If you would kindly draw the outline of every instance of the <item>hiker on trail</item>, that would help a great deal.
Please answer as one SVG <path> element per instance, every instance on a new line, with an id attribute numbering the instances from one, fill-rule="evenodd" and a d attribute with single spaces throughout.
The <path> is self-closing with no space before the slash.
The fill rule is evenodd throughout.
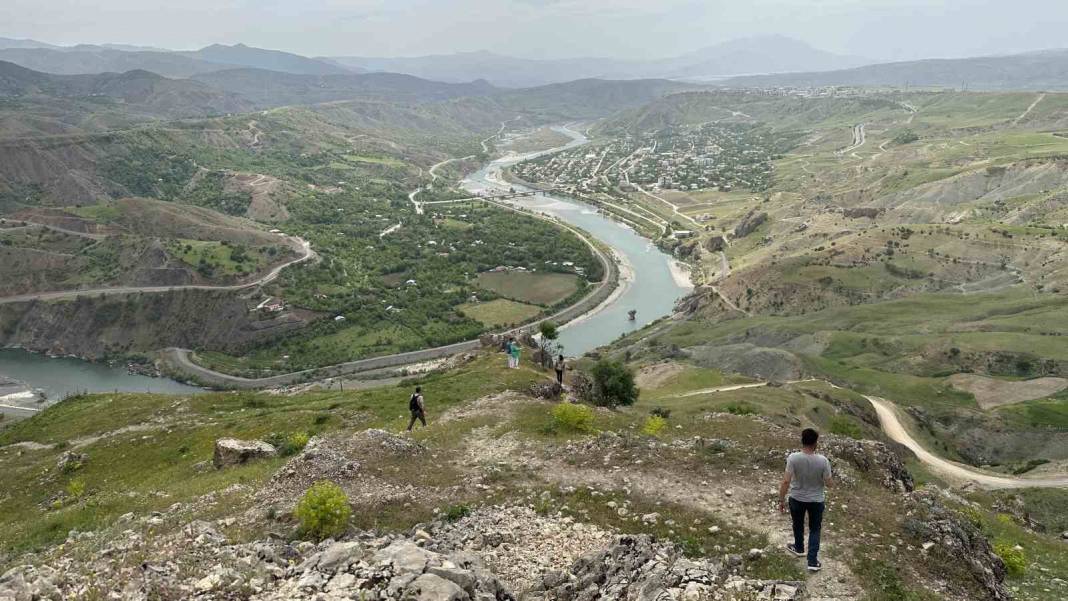
<path id="1" fill-rule="evenodd" d="M 509 353 L 509 366 L 512 368 L 518 368 L 519 366 L 521 351 L 521 345 L 513 337 L 510 342 Z"/>
<path id="2" fill-rule="evenodd" d="M 809 529 L 809 543 L 807 551 L 807 569 L 814 572 L 822 569 L 818 557 L 820 545 L 822 521 L 825 505 L 825 490 L 833 484 L 830 463 L 825 456 L 815 452 L 819 435 L 815 429 L 805 428 L 801 435 L 802 451 L 792 453 L 788 456 L 785 474 L 780 487 L 780 511 L 785 513 L 787 509 L 787 499 L 793 527 L 794 542 L 786 546 L 788 551 L 798 557 L 805 557 L 804 534 L 804 521 L 807 513 Z"/>
<path id="3" fill-rule="evenodd" d="M 414 393 L 410 396 L 409 406 L 411 417 L 407 430 L 411 432 L 417 419 L 422 423 L 423 427 L 427 426 L 425 414 L 425 408 L 423 396 L 421 392 L 421 387 L 416 386 Z"/>
<path id="4" fill-rule="evenodd" d="M 564 357 L 561 353 L 554 363 L 554 368 L 556 375 L 557 383 L 563 386 L 563 381 L 564 373 L 566 369 L 566 365 Z"/>

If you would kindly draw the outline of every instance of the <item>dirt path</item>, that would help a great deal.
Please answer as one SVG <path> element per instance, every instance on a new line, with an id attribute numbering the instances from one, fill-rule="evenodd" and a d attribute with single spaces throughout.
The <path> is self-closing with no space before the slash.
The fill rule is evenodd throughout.
<path id="1" fill-rule="evenodd" d="M 878 397 L 863 395 L 873 406 L 879 418 L 881 428 L 890 439 L 911 449 L 920 461 L 942 476 L 954 481 L 970 481 L 988 489 L 1027 488 L 1068 488 L 1068 476 L 1056 476 L 1040 478 L 1021 478 L 989 473 L 975 468 L 947 460 L 930 452 L 911 436 L 898 418 L 896 407 L 889 401 Z M 748 388 L 767 386 L 766 382 L 721 386 L 691 392 L 679 396 L 684 397 Z M 808 379 L 787 382 L 785 384 L 822 380 Z M 841 388 L 831 383 L 824 382 L 834 387 Z"/>
<path id="2" fill-rule="evenodd" d="M 1027 117 L 1038 104 L 1046 97 L 1046 93 L 1040 93 L 1036 98 L 1027 108 L 1027 109 L 1014 119 L 1012 123 L 1014 126 L 1019 124 L 1023 119 Z"/>
<path id="3" fill-rule="evenodd" d="M 872 404 L 878 414 L 883 431 L 893 440 L 911 449 L 920 460 L 934 471 L 947 478 L 958 481 L 970 481 L 989 489 L 1028 488 L 1068 488 L 1068 477 L 1037 478 L 1031 479 L 989 474 L 968 466 L 949 461 L 931 453 L 910 435 L 898 418 L 896 409 L 890 402 L 880 398 L 865 395 L 866 399 Z"/>

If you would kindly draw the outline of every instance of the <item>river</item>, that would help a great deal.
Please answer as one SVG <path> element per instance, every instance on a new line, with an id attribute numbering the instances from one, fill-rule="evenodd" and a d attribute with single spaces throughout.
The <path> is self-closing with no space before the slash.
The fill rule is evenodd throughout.
<path id="1" fill-rule="evenodd" d="M 0 349 L 0 380 L 8 379 L 16 381 L 26 386 L 0 386 L 0 405 L 9 405 L 5 412 L 17 415 L 28 413 L 11 407 L 40 408 L 39 395 L 26 395 L 26 387 L 44 394 L 44 402 L 49 404 L 70 395 L 85 392 L 146 392 L 180 394 L 192 394 L 203 390 L 170 379 L 131 374 L 122 366 L 115 367 L 66 357 L 54 358 L 18 349 Z"/>
<path id="2" fill-rule="evenodd" d="M 684 271 L 676 261 L 629 227 L 602 215 L 593 207 L 567 197 L 539 195 L 512 201 L 515 205 L 552 216 L 583 230 L 613 249 L 620 264 L 621 282 L 613 296 L 594 311 L 561 327 L 559 342 L 567 355 L 578 356 L 671 313 L 677 300 L 693 290 Z M 147 392 L 181 394 L 195 393 L 201 390 L 169 379 L 129 374 L 124 367 L 112 367 L 71 358 L 53 358 L 20 350 L 0 350 L 0 381 L 7 379 L 16 380 L 26 386 L 0 385 L 0 405 L 38 408 L 37 399 L 25 395 L 26 387 L 41 391 L 49 403 L 79 392 Z M 491 162 L 461 182 L 465 189 L 472 192 L 505 191 L 510 187 L 527 191 L 523 186 L 513 186 L 503 182 L 501 173 L 505 167 L 538 155 L 561 150 L 557 149 L 504 157 Z M 564 149 L 587 143 L 587 139 L 580 133 L 565 127 L 555 128 L 573 139 Z M 626 313 L 636 310 L 636 319 L 630 322 Z M 27 412 L 1 408 L 4 412 L 22 414 Z"/>
<path id="3" fill-rule="evenodd" d="M 593 207 L 576 200 L 556 195 L 540 195 L 509 200 L 514 205 L 556 217 L 583 230 L 614 249 L 620 261 L 621 286 L 610 301 L 591 314 L 575 320 L 561 329 L 559 341 L 569 357 L 581 355 L 671 313 L 676 302 L 693 289 L 679 263 L 628 226 L 602 215 Z M 561 126 L 553 128 L 573 139 L 566 146 L 550 150 L 503 157 L 493 161 L 463 180 L 462 186 L 471 193 L 506 192 L 511 188 L 526 192 L 530 188 L 503 182 L 502 170 L 523 160 L 584 144 L 588 141 L 582 133 Z M 626 316 L 631 309 L 636 311 L 636 320 L 630 321 Z"/>

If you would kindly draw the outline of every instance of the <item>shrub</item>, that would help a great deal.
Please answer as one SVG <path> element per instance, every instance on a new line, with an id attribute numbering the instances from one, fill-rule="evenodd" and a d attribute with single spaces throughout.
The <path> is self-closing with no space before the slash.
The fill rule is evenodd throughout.
<path id="1" fill-rule="evenodd" d="M 650 412 L 651 415 L 660 417 L 666 420 L 670 417 L 671 410 L 663 407 L 655 407 Z"/>
<path id="2" fill-rule="evenodd" d="M 859 439 L 863 438 L 863 430 L 857 424 L 847 417 L 835 415 L 830 419 L 830 430 L 832 434 L 846 436 L 855 439 Z"/>
<path id="3" fill-rule="evenodd" d="M 552 412 L 553 424 L 558 430 L 581 432 L 589 432 L 593 430 L 593 423 L 594 415 L 593 411 L 590 407 L 582 405 L 564 402 L 560 403 L 553 407 Z"/>
<path id="4" fill-rule="evenodd" d="M 455 522 L 471 514 L 471 509 L 469 505 L 463 504 L 456 504 L 447 507 L 443 514 L 444 518 L 449 522 Z"/>
<path id="5" fill-rule="evenodd" d="M 1011 543 L 1003 541 L 995 542 L 994 549 L 995 554 L 1002 559 L 1006 567 L 1008 574 L 1014 576 L 1019 576 L 1025 573 L 1027 565 L 1027 561 L 1023 551 Z"/>
<path id="6" fill-rule="evenodd" d="M 277 449 L 279 454 L 284 457 L 294 455 L 300 452 L 306 446 L 309 441 L 309 435 L 305 432 L 294 432 L 287 434 L 277 433 L 273 433 L 267 436 L 265 440 Z"/>
<path id="7" fill-rule="evenodd" d="M 347 496 L 339 486 L 329 481 L 320 481 L 310 487 L 298 504 L 295 510 L 295 516 L 300 523 L 300 528 L 303 533 L 322 539 L 341 534 L 347 529 L 351 511 Z"/>
<path id="8" fill-rule="evenodd" d="M 635 384 L 633 372 L 620 362 L 605 360 L 599 360 L 591 370 L 594 388 L 594 403 L 603 406 L 612 407 L 630 405 L 637 401 L 638 395 L 638 389 Z"/>
<path id="9" fill-rule="evenodd" d="M 317 415 L 314 419 L 314 425 L 320 426 L 328 422 L 330 418 L 330 414 L 322 413 Z"/>
<path id="10" fill-rule="evenodd" d="M 641 430 L 644 435 L 657 437 L 667 425 L 667 420 L 662 417 L 654 415 L 650 415 L 645 421 Z"/>
<path id="11" fill-rule="evenodd" d="M 724 408 L 726 412 L 736 415 L 754 415 L 760 413 L 756 408 L 749 404 L 744 402 L 729 402 Z"/>
<path id="12" fill-rule="evenodd" d="M 86 484 L 84 480 L 80 478 L 75 478 L 69 482 L 66 488 L 67 495 L 73 500 L 76 501 L 82 498 L 86 491 Z"/>

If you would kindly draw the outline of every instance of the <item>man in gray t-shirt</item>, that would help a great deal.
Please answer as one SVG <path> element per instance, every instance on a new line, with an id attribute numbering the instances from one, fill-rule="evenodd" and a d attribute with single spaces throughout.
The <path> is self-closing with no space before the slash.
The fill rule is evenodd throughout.
<path id="1" fill-rule="evenodd" d="M 804 522 L 807 513 L 809 521 L 809 544 L 807 552 L 808 571 L 818 571 L 821 567 L 818 557 L 820 544 L 822 520 L 825 504 L 825 489 L 833 484 L 830 463 L 826 457 L 815 452 L 819 435 L 814 429 L 805 429 L 802 433 L 802 451 L 791 453 L 788 458 L 784 477 L 780 487 L 780 511 L 785 512 L 787 508 L 787 497 L 789 493 L 789 509 L 793 524 L 794 543 L 787 545 L 787 550 L 797 556 L 805 556 L 804 537 Z"/>

